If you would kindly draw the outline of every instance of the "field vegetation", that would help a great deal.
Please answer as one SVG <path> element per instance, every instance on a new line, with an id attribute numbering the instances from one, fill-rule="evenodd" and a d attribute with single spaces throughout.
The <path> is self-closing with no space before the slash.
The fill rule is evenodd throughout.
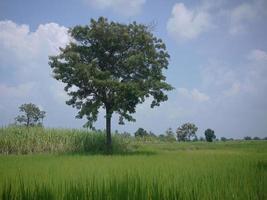
<path id="1" fill-rule="evenodd" d="M 117 199 L 160 199 L 267 199 L 267 141 L 249 141 L 205 142 L 169 142 L 157 140 L 145 140 L 113 134 L 114 140 L 114 155 L 104 155 L 105 139 L 104 133 L 97 133 L 86 131 L 33 128 L 2 128 L 0 134 L 0 145 L 1 149 L 0 164 L 0 189 L 1 199 Z"/>

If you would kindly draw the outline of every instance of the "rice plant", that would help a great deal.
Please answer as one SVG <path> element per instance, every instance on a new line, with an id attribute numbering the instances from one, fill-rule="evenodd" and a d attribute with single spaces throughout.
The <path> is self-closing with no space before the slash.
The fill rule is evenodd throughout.
<path id="1" fill-rule="evenodd" d="M 96 154 L 92 155 L 70 154 L 50 154 L 6 155 L 0 155 L 0 191 L 1 199 L 91 199 L 95 200 L 106 199 L 114 200 L 121 199 L 138 200 L 193 199 L 253 199 L 260 200 L 267 199 L 267 148 L 266 141 L 235 142 L 221 142 L 212 144 L 202 143 L 144 143 L 138 147 L 139 154 L 104 155 Z"/>

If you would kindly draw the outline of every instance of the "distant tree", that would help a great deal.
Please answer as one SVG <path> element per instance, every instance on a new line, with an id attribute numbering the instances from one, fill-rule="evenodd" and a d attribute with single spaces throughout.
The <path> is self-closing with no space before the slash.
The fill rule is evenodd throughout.
<path id="1" fill-rule="evenodd" d="M 145 137 L 149 135 L 145 129 L 141 128 L 140 128 L 134 133 L 135 137 Z"/>
<path id="2" fill-rule="evenodd" d="M 167 140 L 164 138 L 167 137 L 163 134 L 159 134 L 158 137 L 159 140 L 163 141 Z"/>
<path id="3" fill-rule="evenodd" d="M 100 108 L 104 108 L 106 112 L 106 140 L 108 153 L 112 148 L 111 134 L 111 119 L 114 112 L 119 115 L 119 124 L 124 124 L 124 120 L 131 121 L 135 121 L 131 114 L 135 113 L 137 105 L 144 102 L 148 97 L 152 97 L 151 108 L 159 106 L 161 102 L 166 101 L 168 98 L 165 92 L 174 89 L 166 81 L 163 70 L 168 68 L 169 55 L 163 41 L 152 34 L 151 28 L 145 25 L 134 22 L 129 24 L 122 24 L 117 22 L 109 21 L 103 17 L 100 17 L 96 20 L 92 19 L 89 25 L 81 26 L 76 26 L 69 31 L 72 38 L 70 44 L 65 47 L 60 49 L 59 55 L 51 56 L 49 64 L 53 69 L 55 79 L 59 80 L 66 84 L 65 90 L 71 97 L 67 104 L 77 108 L 79 111 L 77 117 L 80 118 L 86 117 L 87 119 L 85 126 L 92 127 L 97 118 Z"/>
<path id="4" fill-rule="evenodd" d="M 168 128 L 165 133 L 165 136 L 166 140 L 172 142 L 172 141 L 176 141 L 175 134 L 172 129 L 173 128 Z"/>
<path id="5" fill-rule="evenodd" d="M 43 120 L 45 116 L 45 111 L 41 111 L 35 104 L 29 103 L 27 104 L 23 104 L 19 107 L 19 111 L 23 113 L 22 115 L 18 115 L 15 119 L 15 123 L 23 124 L 24 125 L 28 127 L 31 126 L 38 125 L 42 125 Z"/>
<path id="6" fill-rule="evenodd" d="M 200 141 L 205 141 L 205 138 L 204 137 L 200 137 L 199 140 Z"/>
<path id="7" fill-rule="evenodd" d="M 194 136 L 192 140 L 192 141 L 197 142 L 198 141 L 198 137 L 196 136 Z"/>
<path id="8" fill-rule="evenodd" d="M 156 134 L 155 134 L 151 131 L 149 131 L 148 135 L 151 137 L 156 138 L 157 137 Z"/>
<path id="9" fill-rule="evenodd" d="M 244 139 L 245 140 L 251 140 L 253 139 L 249 136 L 245 136 Z"/>
<path id="10" fill-rule="evenodd" d="M 126 138 L 130 138 L 131 136 L 131 134 L 127 132 L 123 132 L 121 135 Z"/>
<path id="11" fill-rule="evenodd" d="M 208 130 L 205 130 L 204 134 L 205 134 L 206 141 L 211 142 L 215 139 L 216 139 L 216 136 L 214 130 L 210 129 L 206 129 Z"/>
<path id="12" fill-rule="evenodd" d="M 267 137 L 263 137 L 262 140 L 267 140 Z"/>
<path id="13" fill-rule="evenodd" d="M 224 142 L 227 141 L 227 138 L 223 137 L 222 136 L 220 140 Z"/>
<path id="14" fill-rule="evenodd" d="M 177 140 L 180 141 L 189 141 L 191 137 L 195 137 L 196 135 L 196 133 L 198 129 L 195 124 L 191 123 L 186 123 L 184 124 L 180 127 L 178 127 L 176 132 L 177 136 Z"/>
<path id="15" fill-rule="evenodd" d="M 254 139 L 252 140 L 260 140 L 260 138 L 256 136 L 252 138 Z"/>

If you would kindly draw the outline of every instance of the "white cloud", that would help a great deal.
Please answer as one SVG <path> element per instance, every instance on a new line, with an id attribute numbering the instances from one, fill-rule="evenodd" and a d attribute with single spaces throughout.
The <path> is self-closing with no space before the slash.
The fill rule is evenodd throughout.
<path id="1" fill-rule="evenodd" d="M 207 101 L 211 98 L 209 96 L 201 92 L 196 89 L 194 89 L 191 91 L 185 88 L 179 88 L 177 89 L 178 95 L 179 96 L 185 97 L 189 99 L 197 102 L 202 102 Z"/>
<path id="2" fill-rule="evenodd" d="M 125 16 L 133 16 L 139 14 L 142 8 L 142 7 L 146 2 L 146 0 L 84 0 L 87 2 L 92 6 L 95 8 L 100 9 L 109 9 L 113 10 L 113 12 L 121 14 Z"/>
<path id="3" fill-rule="evenodd" d="M 172 10 L 172 14 L 167 23 L 167 30 L 171 36 L 177 40 L 176 41 L 193 39 L 197 37 L 202 33 L 209 30 L 212 26 L 211 21 L 211 17 L 208 12 L 204 9 L 200 9 L 190 10 L 182 3 L 177 3 L 173 6 Z"/>
<path id="4" fill-rule="evenodd" d="M 0 84 L 0 93 L 2 98 L 17 98 L 29 96 L 29 93 L 30 95 L 32 88 L 33 90 L 34 84 L 32 83 L 23 83 L 25 84 L 21 84 L 14 86 L 9 86 L 4 84 Z"/>
<path id="5" fill-rule="evenodd" d="M 245 30 L 245 23 L 255 18 L 257 13 L 256 14 L 256 10 L 253 7 L 253 5 L 247 3 L 243 3 L 232 10 L 230 16 L 230 30 L 229 30 L 231 34 L 236 34 Z"/>
<path id="6" fill-rule="evenodd" d="M 229 33 L 234 35 L 237 34 L 247 31 L 249 26 L 251 23 L 255 23 L 255 19 L 256 20 L 262 16 L 266 15 L 266 5 L 267 7 L 266 1 L 262 0 L 254 0 L 254 1 L 242 3 L 229 11 L 230 23 Z"/>
<path id="7" fill-rule="evenodd" d="M 32 82 L 40 83 L 40 81 L 47 81 L 51 80 L 51 70 L 48 64 L 48 56 L 56 54 L 59 50 L 60 45 L 62 47 L 66 45 L 69 41 L 71 37 L 67 34 L 68 29 L 55 23 L 50 23 L 44 24 L 39 25 L 36 31 L 31 32 L 28 25 L 19 25 L 11 21 L 0 21 L 0 69 L 2 68 L 3 71 L 12 72 L 14 77 L 10 76 L 9 80 L 14 80 L 17 82 L 34 81 Z"/>
<path id="8" fill-rule="evenodd" d="M 267 52 L 264 51 L 259 49 L 255 49 L 253 50 L 249 53 L 248 58 L 253 61 L 253 60 L 256 61 L 267 61 Z"/>
<path id="9" fill-rule="evenodd" d="M 54 108 L 53 105 L 61 105 L 56 108 L 60 109 L 60 106 L 66 106 L 62 97 L 61 102 L 57 101 L 58 96 L 63 96 L 63 86 L 51 77 L 52 71 L 48 63 L 48 59 L 49 55 L 54 55 L 58 53 L 60 45 L 62 48 L 70 41 L 70 37 L 67 33 L 68 29 L 55 23 L 40 24 L 35 31 L 30 31 L 30 27 L 27 25 L 20 25 L 10 21 L 0 21 L 0 84 L 0 105 L 3 107 L 9 107 L 10 109 L 5 112 L 2 123 L 6 120 L 13 118 L 17 109 L 20 104 L 30 102 L 42 105 L 47 108 L 51 107 Z"/>
<path id="10" fill-rule="evenodd" d="M 9 58 L 8 55 L 12 55 L 13 59 L 21 63 L 18 67 L 23 63 L 30 61 L 35 61 L 39 62 L 43 58 L 47 59 L 49 54 L 55 54 L 58 50 L 59 46 L 64 46 L 68 42 L 70 38 L 67 33 L 68 29 L 55 23 L 48 23 L 43 25 L 39 25 L 36 31 L 32 32 L 31 33 L 28 25 L 18 25 L 11 21 L 0 21 L 0 44 L 1 52 L 0 55 L 2 60 L 3 58 L 6 62 L 10 62 L 5 60 L 5 57 Z"/>
<path id="11" fill-rule="evenodd" d="M 234 82 L 231 87 L 232 88 L 227 89 L 224 91 L 223 92 L 224 95 L 227 96 L 233 96 L 239 93 L 241 89 L 241 86 L 239 82 L 237 81 L 238 82 Z"/>

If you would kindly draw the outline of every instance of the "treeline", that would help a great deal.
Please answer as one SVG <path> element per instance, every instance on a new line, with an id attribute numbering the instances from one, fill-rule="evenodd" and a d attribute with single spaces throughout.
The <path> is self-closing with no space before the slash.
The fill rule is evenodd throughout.
<path id="1" fill-rule="evenodd" d="M 163 141 L 173 142 L 177 141 L 181 142 L 190 141 L 204 141 L 211 142 L 215 140 L 216 138 L 215 131 L 209 128 L 205 130 L 204 134 L 205 136 L 205 138 L 202 137 L 198 138 L 196 134 L 198 128 L 195 124 L 191 123 L 186 123 L 177 128 L 176 132 L 173 131 L 172 128 L 168 128 L 165 132 L 164 134 L 157 135 L 151 132 L 152 131 L 148 132 L 142 128 L 139 128 L 134 134 L 135 137 L 140 138 L 150 138 L 148 137 L 156 138 Z"/>
<path id="2" fill-rule="evenodd" d="M 211 129 L 207 129 L 204 133 L 205 137 L 201 136 L 199 138 L 196 134 L 197 127 L 194 125 L 187 123 L 185 126 L 185 124 L 178 128 L 176 132 L 173 131 L 172 128 L 168 128 L 163 134 L 156 134 L 151 131 L 148 131 L 143 128 L 138 128 L 136 132 L 135 131 L 133 136 L 131 133 L 125 132 L 120 133 L 116 130 L 114 134 L 119 135 L 123 137 L 129 137 L 127 138 L 133 137 L 137 139 L 138 140 L 149 141 L 156 140 L 170 142 L 181 142 L 192 141 L 190 142 L 203 141 L 211 142 L 214 141 L 220 141 L 224 142 L 229 141 L 252 140 L 267 140 L 267 137 L 263 137 L 261 138 L 256 136 L 254 137 L 247 136 L 242 139 L 226 138 L 227 137 L 216 138 L 215 132 Z M 196 131 L 192 131 L 186 130 L 190 128 L 190 130 L 194 129 Z"/>
<path id="3" fill-rule="evenodd" d="M 216 141 L 232 141 L 236 139 L 231 138 L 221 137 L 220 139 L 216 138 L 215 131 L 209 128 L 204 131 L 204 137 L 198 137 L 196 134 L 198 128 L 195 124 L 191 123 L 186 123 L 177 128 L 176 132 L 169 128 L 162 134 L 157 135 L 150 131 L 146 131 L 144 128 L 140 128 L 134 133 L 134 137 L 140 140 L 146 141 L 153 140 L 157 140 L 170 142 L 181 141 L 185 142 L 186 141 L 205 141 L 209 142 Z M 15 119 L 14 125 L 16 126 L 21 125 L 27 127 L 43 127 L 43 120 L 46 116 L 46 112 L 41 110 L 39 107 L 32 103 L 23 104 L 18 108 L 22 115 L 18 115 Z M 261 138 L 256 136 L 254 137 L 247 136 L 242 139 L 245 140 L 267 140 L 267 137 Z M 115 131 L 114 135 L 119 135 L 124 138 L 128 138 L 132 137 L 131 134 L 126 132 L 122 133 Z M 106 130 L 97 130 L 93 129 L 93 132 L 97 132 L 102 133 L 106 132 Z M 236 140 L 242 140 L 241 138 Z"/>

